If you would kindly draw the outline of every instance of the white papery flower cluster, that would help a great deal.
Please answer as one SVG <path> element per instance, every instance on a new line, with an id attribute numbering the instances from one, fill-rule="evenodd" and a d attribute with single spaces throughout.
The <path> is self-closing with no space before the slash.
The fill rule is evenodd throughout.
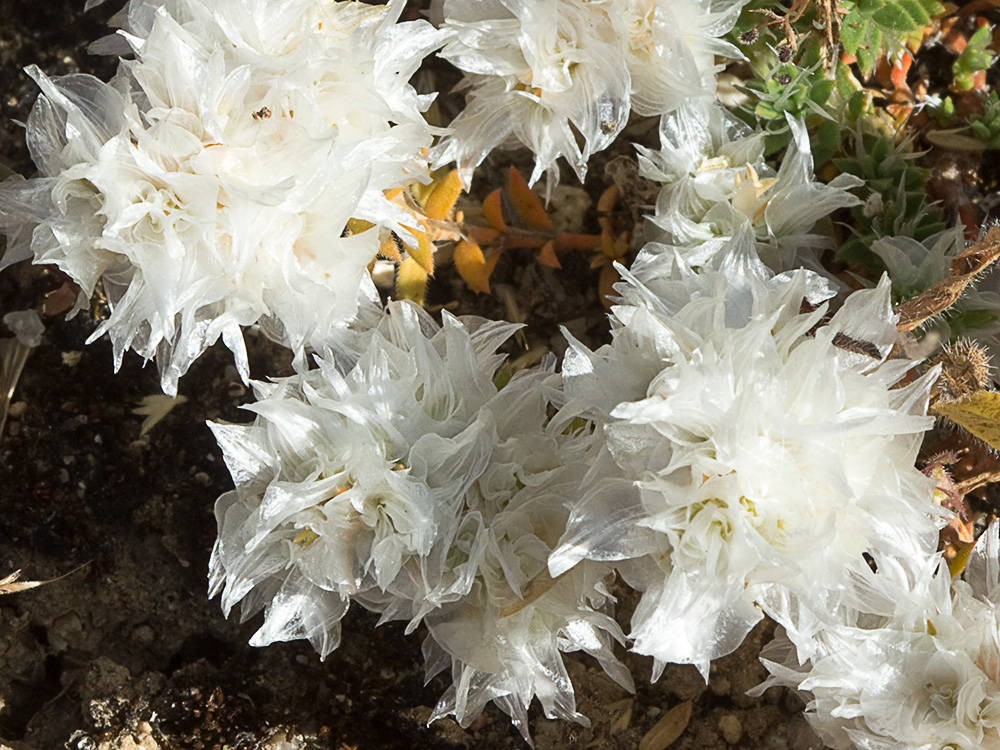
<path id="1" fill-rule="evenodd" d="M 657 152 L 638 145 L 640 174 L 663 184 L 654 213 L 648 220 L 647 237 L 652 241 L 678 246 L 692 266 L 710 265 L 723 246 L 745 226 L 752 228 L 758 254 L 767 265 L 778 272 L 803 265 L 821 271 L 815 252 L 832 246 L 828 237 L 811 233 L 816 222 L 840 208 L 856 205 L 861 201 L 848 191 L 862 182 L 851 175 L 840 174 L 827 184 L 816 182 L 806 124 L 788 117 L 792 140 L 777 172 L 764 161 L 764 133 L 754 133 L 712 97 L 692 100 L 660 121 L 661 150 Z"/>
<path id="2" fill-rule="evenodd" d="M 720 38 L 732 28 L 743 5 L 742 0 L 726 0 L 717 6 L 702 0 L 443 0 L 443 27 L 455 34 L 440 54 L 465 73 L 466 109 L 450 124 L 453 131 L 431 154 L 438 165 L 456 161 L 463 181 L 468 187 L 474 170 L 495 147 L 523 144 L 532 150 L 537 160 L 529 182 L 533 184 L 548 171 L 551 186 L 558 177 L 557 158 L 564 157 L 582 182 L 590 155 L 607 147 L 619 135 L 633 109 L 641 115 L 658 115 L 674 110 L 688 97 L 715 94 L 716 55 L 739 59 L 741 53 Z"/>
<path id="3" fill-rule="evenodd" d="M 332 360 L 305 374 L 271 384 L 255 383 L 257 420 L 251 425 L 212 425 L 237 487 L 217 503 L 219 534 L 210 569 L 212 595 L 221 593 L 225 612 L 240 603 L 244 619 L 264 608 L 264 622 L 251 641 L 253 645 L 307 637 L 323 657 L 340 644 L 340 621 L 352 600 L 382 615 L 382 621 L 408 619 L 409 631 L 426 622 L 428 675 L 450 666 L 455 682 L 435 711 L 435 717 L 452 714 L 466 727 L 491 699 L 504 709 L 527 736 L 527 707 L 537 695 L 547 715 L 587 722 L 576 710 L 561 651 L 583 650 L 596 657 L 613 677 L 630 688 L 632 679 L 611 652 L 611 643 L 625 638 L 606 609 L 610 599 L 602 584 L 610 565 L 581 566 L 555 581 L 547 574 L 547 560 L 565 525 L 568 501 L 580 483 L 596 444 L 593 434 L 550 422 L 547 411 L 559 378 L 546 367 L 515 377 L 498 393 L 492 378 L 501 360 L 494 350 L 517 326 L 474 319 L 460 321 L 445 314 L 442 328 L 411 303 L 392 303 L 377 327 L 369 332 L 355 363 L 343 372 Z"/>
<path id="4" fill-rule="evenodd" d="M 221 338 L 249 378 L 241 327 L 257 324 L 295 351 L 296 376 L 254 385 L 253 424 L 212 424 L 236 486 L 215 505 L 220 534 L 211 559 L 210 586 L 225 610 L 264 616 L 252 645 L 305 637 L 324 658 L 340 644 L 340 622 L 352 602 L 425 633 L 427 676 L 449 669 L 454 681 L 433 712 L 468 726 L 491 700 L 508 713 L 527 739 L 527 708 L 537 697 L 546 715 L 582 722 L 562 654 L 583 650 L 623 687 L 633 687 L 612 646 L 625 642 L 606 585 L 616 574 L 642 595 L 632 621 L 632 650 L 655 657 L 654 680 L 667 662 L 695 664 L 707 678 L 710 661 L 733 651 L 766 613 L 788 634 L 768 652 L 772 680 L 811 695 L 810 721 L 834 748 L 1000 748 L 1000 540 L 995 526 L 977 547 L 964 584 L 937 572 L 934 482 L 914 468 L 936 369 L 913 377 L 915 362 L 899 357 L 889 279 L 839 300 L 815 253 L 829 246 L 815 224 L 836 209 L 856 204 L 853 176 L 816 183 L 805 124 L 788 118 L 792 141 L 777 171 L 766 164 L 762 140 L 715 100 L 717 57 L 740 57 L 721 37 L 733 27 L 744 0 L 442 0 L 439 30 L 424 21 L 400 22 L 402 1 L 379 5 L 331 0 L 130 0 L 120 35 L 98 46 L 130 55 L 110 84 L 82 74 L 51 79 L 31 68 L 43 92 L 28 122 L 28 143 L 42 176 L 0 185 L 0 221 L 10 240 L 4 264 L 25 258 L 57 265 L 81 286 L 78 309 L 101 287 L 113 311 L 94 336 L 110 334 L 117 366 L 127 348 L 157 362 L 166 393 L 206 347 Z M 524 144 L 536 155 L 532 184 L 547 173 L 552 188 L 563 156 L 582 181 L 590 156 L 617 138 L 632 113 L 661 116 L 661 151 L 639 148 L 640 173 L 662 183 L 646 246 L 618 286 L 610 344 L 593 352 L 573 338 L 560 375 L 550 360 L 497 388 L 498 348 L 517 327 L 443 312 L 441 325 L 409 302 L 377 307 L 366 268 L 390 233 L 417 245 L 418 207 L 397 197 L 398 189 L 429 180 L 428 166 L 456 162 L 464 184 L 493 148 Z M 922 290 L 944 275 L 962 237 L 954 234 L 930 239 L 883 238 L 874 245 L 897 286 Z M 465 107 L 445 133 L 422 116 L 434 97 L 419 95 L 408 81 L 428 54 L 437 48 L 464 73 Z M 974 310 L 1000 310 L 992 295 Z"/>
<path id="5" fill-rule="evenodd" d="M 903 558 L 928 556 L 936 544 L 936 528 L 931 519 L 933 483 L 913 467 L 920 438 L 933 421 L 924 415 L 934 370 L 904 387 L 895 387 L 914 362 L 886 359 L 896 336 L 886 277 L 877 289 L 853 293 L 832 318 L 825 318 L 831 290 L 823 278 L 803 270 L 775 276 L 756 258 L 748 231 L 742 231 L 725 250 L 726 260 L 715 270 L 694 271 L 677 250 L 649 245 L 618 289 L 625 299 L 613 309 L 613 343 L 593 353 L 574 340 L 563 367 L 568 408 L 596 418 L 616 467 L 637 489 L 633 496 L 586 493 L 549 565 L 557 575 L 583 559 L 631 559 L 626 579 L 644 594 L 632 620 L 634 649 L 663 662 L 694 663 L 707 677 L 708 661 L 733 651 L 764 612 L 809 640 L 821 626 L 823 612 L 834 610 L 852 573 L 867 566 L 864 554 L 878 551 Z M 632 537 L 631 549 L 620 541 Z"/>
<path id="6" fill-rule="evenodd" d="M 389 230 L 408 238 L 413 215 L 387 199 L 385 191 L 428 179 L 426 157 L 434 132 L 420 115 L 433 97 L 419 96 L 407 82 L 426 55 L 442 44 L 445 35 L 424 22 L 398 23 L 402 2 L 380 7 L 353 2 L 222 0 L 172 0 L 156 4 L 132 0 L 122 34 L 136 59 L 124 62 L 110 85 L 84 74 L 51 79 L 36 69 L 30 71 L 43 90 L 28 122 L 28 142 L 42 178 L 3 184 L 0 195 L 5 230 L 12 239 L 9 261 L 33 255 L 36 262 L 56 264 L 82 287 L 78 307 L 87 304 L 99 280 L 114 312 L 94 335 L 110 334 L 117 366 L 127 348 L 158 362 L 165 392 L 176 393 L 177 381 L 201 352 L 221 337 L 233 352 L 242 377 L 249 377 L 240 327 L 260 322 L 301 357 L 305 347 L 320 348 L 328 336 L 355 313 L 360 298 L 371 297 L 366 268 Z M 344 237 L 350 220 L 369 230 Z"/>
<path id="7" fill-rule="evenodd" d="M 947 566 L 936 557 L 903 565 L 879 558 L 877 575 L 868 570 L 855 583 L 854 602 L 839 613 L 841 621 L 823 631 L 820 651 L 805 665 L 800 664 L 787 637 L 779 636 L 761 655 L 772 676 L 761 689 L 777 683 L 798 689 L 808 702 L 806 717 L 825 743 L 836 750 L 854 747 L 864 750 L 997 750 L 1000 746 L 1000 525 L 995 520 L 973 549 L 962 580 L 952 581 Z"/>

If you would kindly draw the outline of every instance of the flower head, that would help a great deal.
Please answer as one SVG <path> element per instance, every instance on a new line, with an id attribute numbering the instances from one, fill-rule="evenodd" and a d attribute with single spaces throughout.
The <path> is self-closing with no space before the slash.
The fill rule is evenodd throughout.
<path id="1" fill-rule="evenodd" d="M 582 558 L 611 559 L 627 556 L 642 561 L 635 585 L 645 592 L 633 619 L 634 648 L 663 662 L 692 662 L 706 672 L 709 661 L 734 649 L 761 615 L 758 607 L 808 638 L 820 625 L 810 614 L 834 606 L 852 569 L 867 565 L 863 554 L 875 549 L 902 556 L 930 551 L 935 541 L 930 483 L 913 465 L 920 437 L 933 421 L 924 415 L 933 372 L 904 387 L 895 387 L 913 362 L 886 359 L 896 336 L 887 278 L 874 290 L 853 293 L 834 316 L 826 318 L 831 289 L 822 278 L 804 271 L 774 276 L 756 258 L 746 229 L 725 249 L 727 258 L 717 270 L 696 273 L 677 255 L 647 247 L 620 289 L 625 301 L 613 310 L 614 343 L 593 353 L 573 341 L 564 371 L 570 410 L 584 409 L 601 424 L 608 451 L 625 479 L 634 481 L 638 493 L 610 518 L 596 497 L 584 495 L 594 508 L 580 507 L 549 567 L 555 575 Z M 623 548 L 620 538 L 633 538 L 631 552 Z M 630 373 L 616 383 L 611 372 Z"/>
<path id="2" fill-rule="evenodd" d="M 378 326 L 346 345 L 356 355 L 274 384 L 258 384 L 253 425 L 212 425 L 237 487 L 216 503 L 219 532 L 210 567 L 211 593 L 221 593 L 224 611 L 240 603 L 244 618 L 264 609 L 264 621 L 251 644 L 307 637 L 323 657 L 340 643 L 340 620 L 353 600 L 382 615 L 382 621 L 408 619 L 408 631 L 425 622 L 429 631 L 424 647 L 429 675 L 451 666 L 454 684 L 438 705 L 434 716 L 453 715 L 467 726 L 491 699 L 507 711 L 526 735 L 527 708 L 537 696 L 548 715 L 582 721 L 560 653 L 579 649 L 594 655 L 616 680 L 630 686 L 630 677 L 611 652 L 612 640 L 625 638 L 609 613 L 610 598 L 602 582 L 610 567 L 587 562 L 555 580 L 547 575 L 547 560 L 565 529 L 568 501 L 588 470 L 597 440 L 591 431 L 575 432 L 549 420 L 549 408 L 560 380 L 550 367 L 517 375 L 498 393 L 492 379 L 501 359 L 494 350 L 516 327 L 477 319 L 458 320 L 445 314 L 441 328 L 412 304 L 392 303 Z"/>
<path id="3" fill-rule="evenodd" d="M 212 594 L 221 593 L 224 611 L 242 601 L 244 617 L 266 608 L 264 624 L 252 642 L 258 645 L 305 636 L 324 656 L 339 643 L 339 621 L 351 600 L 392 588 L 408 560 L 429 556 L 438 540 L 449 536 L 467 487 L 482 471 L 493 445 L 490 425 L 478 419 L 480 409 L 496 391 L 491 378 L 500 361 L 494 348 L 513 331 L 512 325 L 478 322 L 473 331 L 447 315 L 440 330 L 411 304 L 392 304 L 353 366 L 343 374 L 332 361 L 322 361 L 318 369 L 270 384 L 255 383 L 258 401 L 248 408 L 258 415 L 253 425 L 212 425 L 237 487 L 217 501 L 218 535 L 210 572 Z M 426 572 L 420 596 L 431 596 L 435 573 Z"/>
<path id="4" fill-rule="evenodd" d="M 692 265 L 707 265 L 743 226 L 751 227 L 761 259 L 774 270 L 783 271 L 803 263 L 820 268 L 812 251 L 831 245 L 827 239 L 811 232 L 817 222 L 839 208 L 854 205 L 860 201 L 847 190 L 861 183 L 850 175 L 840 175 L 828 184 L 815 182 L 808 135 L 804 124 L 789 118 L 793 139 L 777 173 L 764 162 L 764 133 L 754 133 L 713 99 L 703 97 L 693 100 L 661 121 L 661 151 L 653 151 L 639 146 L 640 171 L 646 177 L 664 183 L 648 228 L 649 239 L 679 247 Z"/>
<path id="5" fill-rule="evenodd" d="M 437 165 L 456 160 L 464 183 L 469 185 L 473 170 L 493 149 L 514 140 L 529 147 L 537 157 L 530 180 L 532 184 L 548 171 L 557 177 L 556 159 L 564 157 L 582 181 L 590 155 L 611 143 L 627 122 L 630 106 L 630 81 L 618 30 L 604 2 L 582 2 L 578 0 L 517 0 L 485 3 L 478 0 L 444 0 L 444 27 L 454 34 L 440 54 L 466 73 L 467 107 L 451 124 L 452 132 L 431 154 Z M 577 143 L 577 132 L 582 138 L 582 146 Z"/>
<path id="6" fill-rule="evenodd" d="M 590 155 L 607 147 L 625 127 L 632 107 L 641 115 L 658 115 L 675 110 L 689 97 L 713 95 L 718 67 L 714 56 L 740 57 L 738 50 L 720 39 L 736 22 L 742 0 L 727 0 L 718 8 L 700 0 L 669 2 L 661 0 L 517 0 L 489 3 L 472 0 L 445 0 L 442 7 L 444 27 L 454 35 L 440 54 L 464 72 L 468 107 L 451 123 L 453 132 L 431 153 L 437 165 L 456 160 L 463 180 L 467 186 L 474 170 L 494 148 L 520 143 L 533 151 L 537 160 L 529 182 L 533 184 L 548 171 L 551 187 L 558 176 L 557 158 L 564 157 L 582 182 Z"/>
<path id="7" fill-rule="evenodd" d="M 632 107 L 639 115 L 654 116 L 674 111 L 690 98 L 715 96 L 716 75 L 724 66 L 716 63 L 716 57 L 738 59 L 744 57 L 735 47 L 721 38 L 733 28 L 744 4 L 743 0 L 727 0 L 721 3 L 691 0 L 613 0 L 612 15 L 622 22 L 627 65 L 631 80 Z"/>
<path id="8" fill-rule="evenodd" d="M 773 675 L 760 689 L 773 684 L 788 685 L 800 691 L 808 702 L 806 717 L 827 745 L 838 750 L 855 747 L 865 750 L 897 750 L 951 748 L 958 750 L 1000 749 L 1000 597 L 998 526 L 995 521 L 974 547 L 964 579 L 952 581 L 946 565 L 934 556 L 905 565 L 879 560 L 877 574 L 867 570 L 858 578 L 854 605 L 841 610 L 841 621 L 822 632 L 820 651 L 808 662 L 800 666 L 786 637 L 781 635 L 765 649 L 761 659 Z"/>
<path id="9" fill-rule="evenodd" d="M 442 43 L 444 35 L 423 22 L 397 23 L 401 4 L 379 7 L 351 2 L 316 3 L 298 0 L 264 4 L 243 0 L 172 0 L 163 4 L 131 2 L 123 35 L 134 54 L 109 85 L 82 74 L 52 80 L 36 69 L 31 71 L 43 91 L 29 122 L 29 144 L 43 178 L 5 185 L 0 195 L 16 258 L 25 255 L 26 227 L 36 225 L 30 240 L 36 262 L 56 263 L 80 285 L 83 305 L 100 280 L 114 312 L 95 335 L 110 334 L 117 364 L 129 347 L 159 363 L 164 391 L 175 393 L 177 381 L 202 350 L 221 337 L 234 353 L 242 376 L 249 376 L 240 328 L 259 322 L 300 356 L 306 347 L 321 348 L 326 338 L 353 315 L 370 287 L 365 268 L 390 230 L 408 238 L 413 214 L 386 198 L 386 192 L 427 178 L 425 154 L 434 133 L 419 113 L 430 103 L 406 82 L 424 56 Z"/>

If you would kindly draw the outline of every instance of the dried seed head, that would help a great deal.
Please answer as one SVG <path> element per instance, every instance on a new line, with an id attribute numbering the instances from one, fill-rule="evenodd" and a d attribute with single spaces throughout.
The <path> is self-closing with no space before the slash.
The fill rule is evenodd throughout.
<path id="1" fill-rule="evenodd" d="M 757 26 L 750 29 L 742 33 L 739 38 L 742 44 L 746 45 L 750 45 L 757 41 L 759 34 Z"/>
<path id="2" fill-rule="evenodd" d="M 785 44 L 778 47 L 776 51 L 780 62 L 786 65 L 792 59 L 793 51 L 789 45 Z"/>
<path id="3" fill-rule="evenodd" d="M 932 395 L 936 398 L 942 398 L 946 400 L 960 400 L 979 390 L 991 389 L 991 372 L 989 356 L 983 347 L 967 339 L 963 339 L 945 347 L 940 355 L 935 359 L 935 363 L 940 363 L 942 367 L 940 376 L 933 389 Z"/>

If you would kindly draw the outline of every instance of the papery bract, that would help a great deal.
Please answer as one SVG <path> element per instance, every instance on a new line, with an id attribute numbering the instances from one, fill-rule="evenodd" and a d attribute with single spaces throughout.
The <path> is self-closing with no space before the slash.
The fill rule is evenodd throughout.
<path id="1" fill-rule="evenodd" d="M 649 219 L 647 238 L 678 247 L 691 265 L 707 265 L 743 226 L 752 228 L 758 254 L 769 267 L 780 272 L 803 264 L 815 270 L 821 270 L 814 251 L 833 246 L 829 239 L 811 232 L 817 222 L 837 209 L 861 202 L 847 190 L 861 183 L 850 175 L 839 175 L 827 184 L 815 181 L 808 135 L 804 124 L 791 118 L 787 121 L 794 137 L 776 173 L 764 160 L 764 133 L 754 133 L 712 98 L 695 98 L 661 121 L 661 151 L 638 147 L 641 175 L 664 184 L 658 197 L 655 212 Z"/>
<path id="2" fill-rule="evenodd" d="M 122 35 L 134 53 L 109 85 L 83 74 L 54 79 L 30 69 L 43 91 L 28 123 L 28 143 L 43 178 L 4 183 L 0 196 L 12 261 L 32 254 L 38 263 L 55 263 L 82 287 L 79 307 L 86 303 L 100 280 L 113 313 L 94 335 L 110 334 L 117 365 L 128 348 L 159 364 L 164 391 L 175 393 L 179 378 L 205 348 L 222 336 L 245 380 L 248 370 L 240 327 L 257 323 L 296 352 L 299 367 L 306 348 L 318 349 L 372 294 L 366 268 L 390 230 L 409 238 L 414 214 L 386 198 L 386 191 L 429 179 L 425 155 L 434 133 L 419 114 L 431 102 L 406 83 L 423 58 L 447 36 L 424 22 L 397 23 L 402 3 L 379 7 L 352 2 L 316 3 L 306 0 L 276 2 L 176 0 L 158 4 L 132 1 Z"/>
<path id="3" fill-rule="evenodd" d="M 748 228 L 741 231 L 720 256 L 726 258 L 716 270 L 693 271 L 676 250 L 653 245 L 644 250 L 618 289 L 625 299 L 613 309 L 614 343 L 592 353 L 573 340 L 564 370 L 569 411 L 579 411 L 599 421 L 615 466 L 638 489 L 631 496 L 622 488 L 614 509 L 597 493 L 585 491 L 564 539 L 548 564 L 555 576 L 582 559 L 632 559 L 628 582 L 645 592 L 633 618 L 634 649 L 664 662 L 695 662 L 706 676 L 709 661 L 735 649 L 764 612 L 800 633 L 804 649 L 822 623 L 821 613 L 835 607 L 851 571 L 867 564 L 863 554 L 876 550 L 903 557 L 928 553 L 936 541 L 930 481 L 913 467 L 917 446 L 933 419 L 924 416 L 933 372 L 903 387 L 896 386 L 913 362 L 886 359 L 896 337 L 887 278 L 876 289 L 854 293 L 831 319 L 824 319 L 832 289 L 822 277 L 803 271 L 775 276 L 757 260 Z M 620 543 L 631 538 L 631 552 Z"/>
<path id="4" fill-rule="evenodd" d="M 783 634 L 765 648 L 761 658 L 772 675 L 757 691 L 776 684 L 794 687 L 808 703 L 806 717 L 825 743 L 838 750 L 854 747 L 864 750 L 934 750 L 945 747 L 961 750 L 995 750 L 1000 747 L 1000 580 L 998 526 L 995 520 L 975 546 L 963 580 L 951 580 L 947 565 L 937 557 L 915 558 L 904 565 L 876 557 L 877 573 L 864 570 L 854 586 L 853 601 L 838 612 L 839 622 L 832 623 L 820 636 L 820 648 L 810 661 L 801 664 L 788 638 Z"/>

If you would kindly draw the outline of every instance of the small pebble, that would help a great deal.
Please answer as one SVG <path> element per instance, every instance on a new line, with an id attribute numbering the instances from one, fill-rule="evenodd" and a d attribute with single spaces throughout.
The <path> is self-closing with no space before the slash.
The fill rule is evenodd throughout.
<path id="1" fill-rule="evenodd" d="M 11 418 L 16 419 L 20 418 L 25 412 L 27 408 L 27 405 L 25 401 L 18 401 L 11 404 L 8 410 L 8 413 Z"/>
<path id="2" fill-rule="evenodd" d="M 718 725 L 719 730 L 726 743 L 730 745 L 735 745 L 740 741 L 743 735 L 743 728 L 740 719 L 734 714 L 727 714 L 720 718 Z"/>
<path id="3" fill-rule="evenodd" d="M 151 626 L 145 624 L 137 626 L 132 632 L 131 637 L 139 646 L 148 646 L 153 643 L 155 635 Z"/>
<path id="4" fill-rule="evenodd" d="M 729 694 L 731 689 L 731 684 L 730 680 L 724 677 L 713 677 L 710 682 L 709 686 L 712 693 L 717 696 L 725 696 Z"/>

